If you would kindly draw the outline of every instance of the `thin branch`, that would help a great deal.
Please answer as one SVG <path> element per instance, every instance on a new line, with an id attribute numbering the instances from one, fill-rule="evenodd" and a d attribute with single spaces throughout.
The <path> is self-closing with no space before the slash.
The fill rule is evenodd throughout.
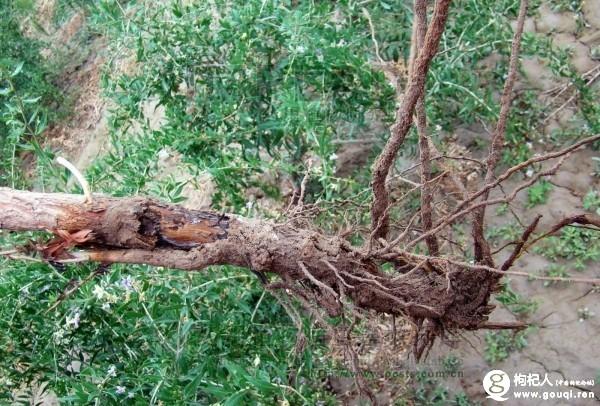
<path id="1" fill-rule="evenodd" d="M 551 168 L 545 171 L 539 173 L 527 181 L 521 184 L 513 190 L 511 194 L 506 197 L 480 201 L 471 205 L 464 209 L 444 218 L 440 224 L 428 232 L 431 233 L 438 232 L 447 225 L 451 224 L 459 218 L 473 212 L 474 210 L 492 205 L 511 202 L 516 196 L 518 192 L 532 185 L 545 176 L 549 176 L 555 174 L 556 170 L 561 166 L 564 161 L 564 157 L 560 161 Z M 427 233 L 426 233 L 407 244 L 406 249 L 411 248 L 421 241 Z"/>
<path id="2" fill-rule="evenodd" d="M 446 258 L 437 257 L 439 258 L 430 258 L 429 261 L 433 263 L 439 261 L 452 264 L 469 269 L 481 271 L 486 271 L 503 275 L 510 275 L 526 277 L 531 279 L 538 280 L 562 282 L 582 283 L 589 284 L 600 284 L 600 278 L 585 278 L 563 277 L 556 277 L 536 275 L 525 272 L 517 271 L 505 271 L 484 265 L 471 264 Z M 422 259 L 422 256 L 418 257 Z"/>
<path id="3" fill-rule="evenodd" d="M 512 43 L 508 74 L 501 99 L 500 115 L 493 136 L 490 151 L 487 160 L 487 170 L 484 183 L 488 184 L 494 179 L 494 171 L 501 157 L 501 153 L 504 147 L 505 135 L 508 116 L 511 105 L 513 88 L 516 81 L 519 57 L 521 41 L 528 5 L 528 0 L 521 0 L 517 23 Z M 474 257 L 477 262 L 493 266 L 494 262 L 491 253 L 490 247 L 484 235 L 484 227 L 486 206 L 482 206 L 473 213 L 472 237 L 474 244 Z M 481 200 L 487 200 L 490 192 L 484 192 Z"/>
<path id="4" fill-rule="evenodd" d="M 526 328 L 529 326 L 527 323 L 519 322 L 493 322 L 489 321 L 478 326 L 481 329 L 495 330 L 510 329 L 521 330 Z"/>
<path id="5" fill-rule="evenodd" d="M 438 224 L 431 230 L 423 234 L 409 244 L 406 248 L 410 248 L 426 238 L 430 234 L 439 232 L 443 228 L 449 225 L 459 217 L 465 214 L 465 207 L 472 202 L 490 190 L 499 185 L 515 173 L 533 164 L 552 159 L 568 154 L 585 145 L 600 140 L 600 134 L 598 134 L 584 139 L 562 150 L 542 155 L 535 156 L 523 162 L 512 167 L 507 170 L 493 182 L 486 184 L 478 191 L 470 195 L 468 199 L 463 200 L 450 214 L 440 220 Z M 488 205 L 506 202 L 506 199 L 498 199 L 485 203 Z M 480 207 L 479 205 L 469 207 L 471 208 Z"/>
<path id="6" fill-rule="evenodd" d="M 537 237 L 527 244 L 523 249 L 526 250 L 539 241 L 545 238 L 554 234 L 563 228 L 567 226 L 572 224 L 593 225 L 600 228 L 600 217 L 587 214 L 580 214 L 565 218 L 556 224 L 547 232 Z"/>
<path id="7" fill-rule="evenodd" d="M 375 54 L 378 60 L 381 64 L 384 64 L 385 62 L 381 56 L 378 42 L 376 38 L 374 25 L 373 24 L 372 19 L 367 9 L 363 8 L 362 10 L 363 14 L 367 20 L 368 22 L 369 27 L 372 40 L 373 43 L 375 48 Z"/>
<path id="8" fill-rule="evenodd" d="M 525 230 L 515 248 L 508 259 L 504 262 L 500 269 L 505 271 L 509 269 L 517 258 L 518 258 L 525 244 L 537 226 L 542 216 L 542 215 L 538 214 L 529 226 Z"/>
<path id="9" fill-rule="evenodd" d="M 308 279 L 322 290 L 327 292 L 337 299 L 339 298 L 339 296 L 331 287 L 326 285 L 322 282 L 315 278 L 301 261 L 298 261 L 298 264 L 303 273 L 308 277 Z"/>
<path id="10" fill-rule="evenodd" d="M 93 279 L 107 272 L 110 264 L 102 264 L 90 273 L 87 277 L 80 281 L 72 280 L 64 290 L 59 296 L 51 307 L 47 309 L 45 313 L 47 314 L 59 306 L 63 301 L 71 296 L 83 286 Z"/>
<path id="11" fill-rule="evenodd" d="M 549 114 L 542 122 L 542 124 L 544 124 L 564 108 L 570 103 L 577 97 L 578 92 L 576 92 L 561 105 Z M 586 86 L 590 86 L 599 76 L 600 78 L 600 70 L 594 74 L 586 83 Z M 593 69 L 597 69 L 600 68 L 600 65 L 599 65 Z M 562 92 L 557 95 L 553 100 L 561 94 Z"/>
<path id="12" fill-rule="evenodd" d="M 437 0 L 435 6 L 431 24 L 426 34 L 423 47 L 416 60 L 409 79 L 409 83 L 401 104 L 396 113 L 396 121 L 391 130 L 391 135 L 383 150 L 376 160 L 373 169 L 372 187 L 374 198 L 371 209 L 372 217 L 371 221 L 373 230 L 377 228 L 381 221 L 382 227 L 377 231 L 376 239 L 387 235 L 389 227 L 389 219 L 385 212 L 389 204 L 389 192 L 386 187 L 386 179 L 395 160 L 399 150 L 412 124 L 412 119 L 417 100 L 421 96 L 430 63 L 437 51 L 440 39 L 443 33 L 448 15 L 448 11 L 451 0 Z"/>
<path id="13" fill-rule="evenodd" d="M 458 160 L 463 160 L 468 162 L 472 162 L 476 164 L 481 167 L 485 167 L 485 164 L 479 160 L 468 157 L 457 156 L 447 155 L 437 155 L 429 159 L 432 161 L 443 159 Z M 408 168 L 401 171 L 400 174 L 405 174 L 419 167 L 422 163 L 418 162 Z"/>
<path id="14" fill-rule="evenodd" d="M 425 233 L 433 227 L 433 212 L 432 208 L 433 194 L 432 189 L 428 182 L 431 178 L 431 153 L 429 145 L 429 138 L 427 134 L 427 120 L 424 100 L 426 94 L 425 83 L 421 92 L 421 96 L 418 100 L 415 108 L 416 114 L 416 124 L 419 140 L 421 171 L 420 176 L 422 185 L 420 198 L 421 204 L 421 218 Z M 415 0 L 414 5 L 414 10 L 413 35 L 416 35 L 416 50 L 420 53 L 426 33 L 427 17 L 427 0 Z M 426 242 L 430 255 L 436 255 L 439 253 L 439 244 L 436 236 L 432 234 L 426 238 Z"/>

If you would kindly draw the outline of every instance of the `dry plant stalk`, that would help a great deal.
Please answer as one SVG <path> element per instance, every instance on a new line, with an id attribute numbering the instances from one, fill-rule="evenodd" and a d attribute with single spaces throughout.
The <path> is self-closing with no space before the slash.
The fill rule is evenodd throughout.
<path id="1" fill-rule="evenodd" d="M 513 36 L 512 46 L 509 64 L 509 70 L 501 99 L 500 114 L 492 139 L 490 151 L 486 160 L 487 170 L 485 178 L 485 183 L 490 183 L 494 178 L 494 171 L 501 158 L 502 151 L 504 146 L 506 127 L 512 99 L 512 91 L 516 80 L 521 41 L 528 4 L 528 0 L 521 0 L 514 37 Z M 490 248 L 484 236 L 484 226 L 486 206 L 481 206 L 474 211 L 473 218 L 472 236 L 474 241 L 474 256 L 476 261 L 484 263 L 490 266 L 494 266 L 494 262 L 492 257 Z M 482 196 L 482 200 L 486 200 L 490 194 L 487 190 Z"/>
<path id="2" fill-rule="evenodd" d="M 451 0 L 438 0 L 435 4 L 431 23 L 427 29 L 423 45 L 419 51 L 418 55 L 412 65 L 407 87 L 403 96 L 401 104 L 396 113 L 395 123 L 392 127 L 390 137 L 383 150 L 376 160 L 373 167 L 372 186 L 374 199 L 371 210 L 372 224 L 375 238 L 386 237 L 389 229 L 389 192 L 386 186 L 386 179 L 412 124 L 415 107 L 423 92 L 424 86 L 430 63 L 437 52 L 440 40 L 444 31 Z"/>

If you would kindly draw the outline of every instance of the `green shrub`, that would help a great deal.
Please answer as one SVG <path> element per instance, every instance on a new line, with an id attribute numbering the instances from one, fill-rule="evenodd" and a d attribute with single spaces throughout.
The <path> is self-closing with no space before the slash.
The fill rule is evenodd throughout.
<path id="1" fill-rule="evenodd" d="M 39 137 L 46 127 L 49 113 L 61 99 L 50 80 L 50 69 L 40 54 L 42 43 L 24 36 L 20 25 L 25 17 L 32 9 L 32 3 L 23 1 L 0 0 L 0 41 L 2 48 L 0 55 L 0 186 L 19 185 L 23 182 L 20 165 L 19 154 L 28 149 L 37 152 L 43 161 L 46 157 L 39 145 Z"/>
<path id="2" fill-rule="evenodd" d="M 382 72 L 375 71 L 366 57 L 370 39 L 364 25 L 354 21 L 360 17 L 359 11 L 327 2 L 305 2 L 296 6 L 276 1 L 234 1 L 225 3 L 217 2 L 217 7 L 205 2 L 183 7 L 179 2 L 165 2 L 128 22 L 129 33 L 141 72 L 110 78 L 111 95 L 119 105 L 113 121 L 117 131 L 126 131 L 131 121 L 143 119 L 143 104 L 153 99 L 166 110 L 166 124 L 158 131 L 146 130 L 142 137 L 151 137 L 183 154 L 188 162 L 212 175 L 219 187 L 215 198 L 216 204 L 243 207 L 243 193 L 252 175 L 268 169 L 290 173 L 297 186 L 303 176 L 306 161 L 312 158 L 314 177 L 320 182 L 314 196 L 330 196 L 336 186 L 332 179 L 335 163 L 334 147 L 331 141 L 335 136 L 353 137 L 365 126 L 367 113 L 378 111 L 389 119 L 395 97 Z M 336 11 L 340 13 L 339 21 L 334 19 Z"/>

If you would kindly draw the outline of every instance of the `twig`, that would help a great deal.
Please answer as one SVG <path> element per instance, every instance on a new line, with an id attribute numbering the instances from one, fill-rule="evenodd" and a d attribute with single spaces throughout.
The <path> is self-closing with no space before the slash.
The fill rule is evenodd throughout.
<path id="1" fill-rule="evenodd" d="M 298 264 L 303 273 L 307 276 L 310 281 L 323 290 L 328 292 L 334 297 L 339 300 L 339 295 L 329 286 L 325 285 L 324 283 L 320 281 L 311 274 L 306 267 L 301 261 L 298 261 Z"/>
<path id="2" fill-rule="evenodd" d="M 371 208 L 371 229 L 377 229 L 382 219 L 380 228 L 374 238 L 386 237 L 389 226 L 389 219 L 385 213 L 389 203 L 389 193 L 386 187 L 386 178 L 401 146 L 412 124 L 412 118 L 417 101 L 421 95 L 430 63 L 437 51 L 440 39 L 443 33 L 448 15 L 450 0 L 436 0 L 432 21 L 426 33 L 423 47 L 414 64 L 405 94 L 397 111 L 395 124 L 391 127 L 391 135 L 383 150 L 376 160 L 373 167 L 372 186 L 374 198 Z"/>
<path id="3" fill-rule="evenodd" d="M 415 109 L 416 115 L 416 124 L 419 140 L 419 145 L 421 169 L 420 177 L 422 185 L 420 201 L 421 203 L 421 218 L 424 232 L 429 231 L 433 226 L 433 211 L 432 207 L 433 195 L 431 188 L 428 182 L 431 178 L 431 153 L 429 145 L 430 140 L 427 134 L 427 120 L 425 106 L 424 102 L 426 93 L 425 84 L 424 82 L 420 97 L 417 101 Z M 423 46 L 424 38 L 426 33 L 427 17 L 427 0 L 415 0 L 414 5 L 414 10 L 413 35 L 416 35 L 416 41 L 412 41 L 416 44 L 416 51 L 420 52 Z M 432 234 L 425 239 L 430 255 L 437 255 L 439 251 L 439 244 L 436 236 Z"/>
<path id="4" fill-rule="evenodd" d="M 488 321 L 478 326 L 479 329 L 497 330 L 504 329 L 512 329 L 521 330 L 526 328 L 530 325 L 522 322 L 494 322 Z"/>
<path id="5" fill-rule="evenodd" d="M 580 214 L 565 218 L 552 227 L 549 231 L 539 236 L 534 239 L 523 248 L 526 250 L 533 245 L 539 241 L 555 233 L 566 226 L 570 225 L 575 223 L 585 225 L 593 225 L 600 228 L 600 217 L 595 216 L 587 214 Z"/>
<path id="6" fill-rule="evenodd" d="M 91 204 L 93 200 L 91 191 L 89 185 L 87 181 L 80 171 L 72 164 L 64 158 L 60 157 L 56 157 L 56 162 L 69 170 L 75 178 L 81 187 L 83 191 L 85 199 L 84 202 L 87 204 Z"/>
<path id="7" fill-rule="evenodd" d="M 584 278 L 562 277 L 541 276 L 519 271 L 505 271 L 495 268 L 483 265 L 470 264 L 446 258 L 441 258 L 430 258 L 430 262 L 440 261 L 449 263 L 469 269 L 492 272 L 498 274 L 520 276 L 536 280 L 540 280 L 564 282 L 595 284 L 600 283 L 600 278 Z"/>
<path id="8" fill-rule="evenodd" d="M 525 244 L 537 226 L 542 216 L 539 213 L 536 217 L 523 233 L 520 239 L 515 248 L 508 259 L 504 262 L 500 269 L 505 271 L 509 269 L 517 258 L 518 258 Z"/>
<path id="9" fill-rule="evenodd" d="M 297 204 L 297 205 L 300 209 L 304 204 L 304 199 L 306 190 L 306 186 L 308 182 L 310 175 L 310 170 L 312 166 L 312 161 L 309 160 L 307 169 L 306 170 L 305 174 L 301 182 L 300 189 L 299 198 Z"/>
<path id="10" fill-rule="evenodd" d="M 340 272 L 349 277 L 356 280 L 366 283 L 370 284 L 374 284 L 380 288 L 384 290 L 389 291 L 390 289 L 384 286 L 380 283 L 377 281 L 373 279 L 368 279 L 360 277 L 344 271 L 340 271 Z"/>
<path id="11" fill-rule="evenodd" d="M 336 276 L 339 281 L 346 287 L 350 289 L 353 289 L 353 286 L 347 284 L 344 280 L 340 275 L 336 267 L 328 261 L 326 260 L 322 260 L 322 262 L 326 264 L 330 269 L 332 269 Z"/>
<path id="12" fill-rule="evenodd" d="M 577 96 L 577 92 L 575 92 L 570 98 L 557 108 L 548 115 L 542 122 L 542 124 L 546 123 L 549 120 L 555 115 L 563 109 L 574 100 Z M 594 74 L 586 83 L 586 87 L 592 84 L 599 76 L 600 78 L 600 70 Z M 599 64 L 596 68 L 600 67 L 600 65 Z M 557 96 L 555 98 L 559 96 L 557 94 Z"/>
<path id="13" fill-rule="evenodd" d="M 385 62 L 383 59 L 380 55 L 379 45 L 375 35 L 375 29 L 373 24 L 372 19 L 367 9 L 366 8 L 362 8 L 362 12 L 368 22 L 371 36 L 375 49 L 375 54 L 377 58 L 380 63 L 384 64 Z"/>
<path id="14" fill-rule="evenodd" d="M 507 120 L 511 105 L 513 87 L 516 80 L 521 41 L 528 5 L 528 0 L 521 0 L 517 23 L 513 39 L 510 58 L 508 74 L 501 99 L 500 115 L 493 136 L 490 151 L 487 160 L 487 169 L 485 179 L 486 184 L 490 183 L 494 177 L 494 171 L 501 157 L 505 136 Z M 484 235 L 484 227 L 486 206 L 483 206 L 474 211 L 473 217 L 472 236 L 474 244 L 474 253 L 475 261 L 493 265 L 493 260 L 489 244 Z M 487 200 L 489 195 L 489 191 L 485 191 L 481 200 Z"/>
<path id="15" fill-rule="evenodd" d="M 411 229 L 413 223 L 416 219 L 420 213 L 417 211 L 411 218 L 404 231 L 400 234 L 383 249 L 386 251 L 388 251 L 397 245 L 406 238 L 406 237 Z"/>
<path id="16" fill-rule="evenodd" d="M 414 273 L 421 268 L 427 263 L 428 259 L 424 259 L 415 266 L 409 271 L 396 277 L 392 279 L 392 282 L 395 282 L 404 278 L 405 278 Z"/>
<path id="17" fill-rule="evenodd" d="M 485 164 L 479 160 L 468 157 L 455 156 L 449 155 L 437 155 L 437 156 L 430 158 L 430 161 L 440 160 L 441 159 L 462 160 L 475 163 L 481 167 L 485 166 Z M 415 164 L 408 168 L 401 171 L 400 174 L 405 174 L 419 167 L 420 167 L 421 163 L 420 162 Z"/>
<path id="18" fill-rule="evenodd" d="M 421 241 L 429 234 L 438 232 L 443 228 L 450 224 L 459 217 L 465 214 L 464 210 L 467 205 L 488 191 L 494 188 L 503 182 L 515 173 L 533 164 L 563 156 L 587 144 L 600 140 L 600 135 L 595 135 L 584 139 L 562 150 L 555 152 L 539 156 L 535 156 L 506 170 L 501 176 L 497 177 L 495 181 L 485 185 L 478 191 L 469 196 L 469 198 L 464 200 L 455 208 L 453 212 L 442 218 L 436 226 L 431 230 L 423 234 L 409 244 L 406 248 L 409 248 Z M 498 199 L 485 203 L 488 205 L 506 202 L 506 199 Z M 479 206 L 471 206 L 471 209 Z"/>
<path id="19" fill-rule="evenodd" d="M 110 265 L 108 264 L 101 264 L 82 281 L 78 282 L 74 279 L 60 295 L 51 307 L 46 310 L 45 313 L 46 315 L 56 308 L 65 300 L 68 298 L 80 288 L 96 277 L 105 273 Z"/>

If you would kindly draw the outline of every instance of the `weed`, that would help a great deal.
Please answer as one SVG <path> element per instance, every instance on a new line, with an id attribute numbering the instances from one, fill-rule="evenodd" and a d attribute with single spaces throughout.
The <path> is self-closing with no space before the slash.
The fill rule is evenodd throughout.
<path id="1" fill-rule="evenodd" d="M 496 215 L 501 216 L 507 213 L 509 209 L 509 205 L 505 203 L 499 205 L 498 206 L 495 211 Z"/>
<path id="2" fill-rule="evenodd" d="M 516 239 L 520 236 L 521 232 L 521 228 L 518 224 L 514 222 L 509 223 L 501 226 L 489 227 L 486 231 L 486 238 L 493 240 L 499 239 L 505 241 L 511 241 Z"/>
<path id="3" fill-rule="evenodd" d="M 538 205 L 546 203 L 548 199 L 549 194 L 553 187 L 549 181 L 545 180 L 540 180 L 530 187 L 528 188 L 527 201 L 527 208 L 531 208 Z"/>
<path id="4" fill-rule="evenodd" d="M 583 0 L 558 0 L 553 2 L 552 7 L 555 11 L 560 12 L 570 11 L 571 12 L 580 13 L 582 9 L 583 4 Z"/>
<path id="5" fill-rule="evenodd" d="M 574 226 L 563 228 L 559 236 L 550 237 L 536 250 L 552 260 L 563 259 L 575 261 L 575 268 L 580 270 L 585 268 L 585 264 L 589 261 L 598 261 L 600 258 L 600 236 L 593 230 Z"/>
<path id="6" fill-rule="evenodd" d="M 526 337 L 529 333 L 528 329 L 519 332 L 505 331 L 495 331 L 486 333 L 485 340 L 486 345 L 485 350 L 484 357 L 489 364 L 494 364 L 507 359 L 512 352 L 520 350 L 526 347 L 527 343 Z"/>
<path id="7" fill-rule="evenodd" d="M 582 307 L 577 310 L 578 318 L 580 322 L 587 320 L 595 315 L 595 313 L 591 311 L 590 311 L 588 307 Z"/>
<path id="8" fill-rule="evenodd" d="M 477 405 L 478 403 L 471 402 L 464 392 L 460 392 L 454 393 L 447 388 L 440 380 L 431 376 L 425 371 L 419 371 L 416 375 L 417 378 L 413 389 L 409 394 L 409 398 L 397 401 L 395 405 L 419 404 L 426 405 L 458 405 L 462 406 L 473 405 Z M 413 402 L 409 404 L 409 400 Z"/>
<path id="9" fill-rule="evenodd" d="M 0 61 L 0 185 L 22 186 L 26 183 L 21 171 L 20 156 L 27 151 L 35 153 L 39 157 L 38 174 L 43 175 L 47 162 L 51 157 L 40 145 L 39 137 L 46 127 L 51 104 L 61 101 L 59 93 L 50 82 L 50 68 L 39 55 L 43 43 L 26 37 L 22 34 L 20 24 L 24 15 L 31 11 L 33 5 L 26 2 L 16 2 L 1 0 L 0 7 L 3 11 L 0 17 L 0 41 L 3 45 Z"/>
<path id="10" fill-rule="evenodd" d="M 595 190 L 591 190 L 583 197 L 583 205 L 584 209 L 592 212 L 596 212 L 596 214 L 600 215 L 600 194 Z"/>
<path id="11" fill-rule="evenodd" d="M 592 176 L 597 177 L 595 178 L 600 177 L 600 158 L 598 157 L 592 157 L 592 159 L 595 165 L 594 166 L 594 171 L 592 172 Z"/>
<path id="12" fill-rule="evenodd" d="M 534 300 L 529 300 L 524 298 L 510 286 L 510 279 L 506 279 L 501 282 L 501 291 L 496 295 L 496 299 L 507 307 L 512 312 L 521 316 L 525 316 L 530 315 L 536 311 L 539 304 Z"/>
<path id="13" fill-rule="evenodd" d="M 567 271 L 565 266 L 561 265 L 553 264 L 548 267 L 545 272 L 545 276 L 552 277 L 567 278 L 571 276 Z M 560 283 L 557 281 L 548 280 L 543 282 L 545 287 Z"/>

